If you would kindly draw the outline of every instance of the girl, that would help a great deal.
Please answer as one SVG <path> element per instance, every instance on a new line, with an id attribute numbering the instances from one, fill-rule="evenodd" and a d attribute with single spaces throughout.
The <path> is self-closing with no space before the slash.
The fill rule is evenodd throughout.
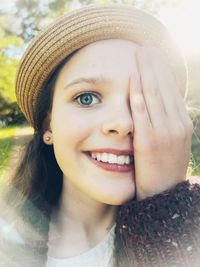
<path id="1" fill-rule="evenodd" d="M 20 266 L 71 266 L 105 266 L 138 267 L 146 266 L 190 266 L 195 267 L 199 266 L 200 238 L 200 213 L 199 198 L 200 188 L 198 180 L 193 181 L 187 177 L 187 170 L 190 158 L 193 125 L 185 107 L 184 98 L 186 94 L 186 70 L 184 60 L 181 54 L 176 48 L 165 27 L 153 17 L 128 5 L 108 4 L 93 4 L 63 16 L 40 33 L 29 46 L 19 66 L 16 82 L 16 93 L 19 105 L 35 131 L 32 140 L 28 143 L 22 160 L 11 183 L 12 188 L 7 196 L 7 203 L 15 204 L 16 212 L 21 220 L 15 225 L 22 242 L 9 253 L 13 261 Z"/>

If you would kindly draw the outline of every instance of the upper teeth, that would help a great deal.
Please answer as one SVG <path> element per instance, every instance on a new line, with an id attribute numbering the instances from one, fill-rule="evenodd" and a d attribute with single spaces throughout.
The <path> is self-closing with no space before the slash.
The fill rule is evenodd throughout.
<path id="1" fill-rule="evenodd" d="M 122 155 L 118 156 L 113 154 L 107 153 L 97 153 L 91 152 L 91 154 L 92 158 L 93 158 L 99 161 L 113 163 L 118 164 L 122 164 L 122 165 L 126 164 L 130 164 L 133 160 L 133 157 L 128 155 Z"/>

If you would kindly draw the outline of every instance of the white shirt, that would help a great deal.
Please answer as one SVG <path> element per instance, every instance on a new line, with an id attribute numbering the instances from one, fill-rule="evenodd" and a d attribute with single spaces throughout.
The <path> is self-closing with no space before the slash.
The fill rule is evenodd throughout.
<path id="1" fill-rule="evenodd" d="M 114 230 L 116 225 L 115 223 L 109 232 L 101 242 L 91 249 L 77 256 L 65 258 L 59 259 L 61 258 L 55 258 L 48 256 L 47 264 L 46 267 L 112 267 L 112 256 L 114 245 Z"/>

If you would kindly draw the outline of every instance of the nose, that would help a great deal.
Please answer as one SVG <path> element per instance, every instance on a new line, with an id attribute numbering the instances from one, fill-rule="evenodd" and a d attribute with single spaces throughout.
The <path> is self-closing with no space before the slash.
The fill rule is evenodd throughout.
<path id="1" fill-rule="evenodd" d="M 127 105 L 114 104 L 116 105 L 108 110 L 106 118 L 104 118 L 104 121 L 102 125 L 102 132 L 106 135 L 108 135 L 113 134 L 118 136 L 119 137 L 125 137 L 128 135 L 133 136 L 133 132 L 134 128 L 132 116 L 130 106 L 126 104 Z"/>

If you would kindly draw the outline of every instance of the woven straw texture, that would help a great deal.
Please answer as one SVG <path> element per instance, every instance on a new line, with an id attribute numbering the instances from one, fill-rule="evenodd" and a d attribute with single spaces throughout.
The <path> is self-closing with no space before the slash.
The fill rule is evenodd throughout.
<path id="1" fill-rule="evenodd" d="M 159 48 L 168 61 L 174 72 L 179 87 L 184 91 L 187 87 L 187 73 L 183 56 L 176 46 L 170 35 L 164 26 L 157 19 L 150 15 L 129 5 L 123 4 L 92 4 L 71 12 L 62 16 L 43 30 L 34 38 L 24 54 L 18 68 L 16 80 L 16 94 L 19 105 L 22 111 L 30 124 L 34 127 L 37 102 L 40 96 L 40 92 L 44 87 L 50 76 L 58 64 L 72 52 L 86 45 L 99 40 L 112 39 L 122 39 L 131 40 L 141 45 L 146 40 L 150 40 L 155 46 Z"/>

